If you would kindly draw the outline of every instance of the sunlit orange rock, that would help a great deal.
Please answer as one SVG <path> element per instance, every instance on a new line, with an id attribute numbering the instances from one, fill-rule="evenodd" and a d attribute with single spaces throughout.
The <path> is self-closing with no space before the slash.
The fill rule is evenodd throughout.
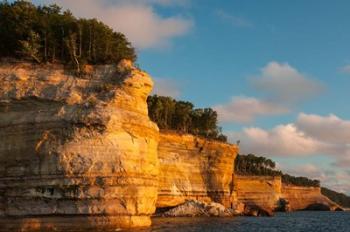
<path id="1" fill-rule="evenodd" d="M 236 201 L 249 206 L 258 206 L 264 209 L 272 211 L 272 210 L 291 211 L 312 209 L 327 210 L 335 210 L 341 207 L 323 195 L 322 195 L 319 187 L 307 187 L 283 184 L 280 176 L 272 177 L 274 176 L 245 176 L 235 175 L 234 180 L 234 193 Z"/>
<path id="2" fill-rule="evenodd" d="M 0 227 L 14 231 L 20 229 L 27 230 L 31 229 L 58 230 L 74 227 L 79 229 L 112 227 L 116 229 L 120 227 L 148 226 L 151 224 L 150 215 L 154 212 L 157 196 L 159 167 L 157 154 L 158 136 L 158 128 L 148 117 L 146 99 L 152 88 L 153 82 L 147 74 L 132 66 L 131 62 L 123 61 L 118 67 L 109 65 L 89 67 L 89 74 L 78 77 L 73 75 L 61 66 L 53 65 L 42 66 L 22 63 L 0 65 Z"/>
<path id="3" fill-rule="evenodd" d="M 235 158 L 238 152 L 238 146 L 220 142 L 201 138 L 187 134 L 183 135 L 172 133 L 161 133 L 159 143 L 158 154 L 160 163 L 159 192 L 157 203 L 157 207 L 166 207 L 178 205 L 188 200 L 198 200 L 204 202 L 217 202 L 222 204 L 227 207 L 230 207 L 232 202 L 232 175 Z"/>

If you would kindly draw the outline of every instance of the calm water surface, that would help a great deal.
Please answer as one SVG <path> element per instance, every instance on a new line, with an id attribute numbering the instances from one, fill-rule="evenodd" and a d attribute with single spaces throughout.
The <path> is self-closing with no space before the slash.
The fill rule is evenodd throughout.
<path id="1" fill-rule="evenodd" d="M 251 232 L 327 232 L 350 232 L 350 212 L 309 212 L 278 213 L 273 217 L 246 217 L 224 218 L 153 218 L 153 225 L 150 229 L 136 230 L 131 230 L 134 232 L 201 232 Z"/>

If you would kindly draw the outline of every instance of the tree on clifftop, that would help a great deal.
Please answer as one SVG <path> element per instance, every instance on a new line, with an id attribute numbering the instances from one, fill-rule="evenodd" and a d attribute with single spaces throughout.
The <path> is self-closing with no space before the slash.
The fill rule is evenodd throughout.
<path id="1" fill-rule="evenodd" d="M 283 173 L 282 171 L 276 169 L 276 165 L 274 161 L 265 157 L 261 156 L 257 156 L 253 154 L 249 154 L 247 155 L 238 155 L 235 161 L 235 172 L 239 175 L 245 175 L 268 176 L 281 176 L 283 184 L 288 184 L 300 186 L 316 187 L 320 187 L 320 180 L 313 180 L 306 177 L 298 177 Z"/>
<path id="2" fill-rule="evenodd" d="M 0 1 L 0 58 L 9 57 L 20 59 L 29 59 L 38 62 L 57 62 L 74 65 L 80 72 L 80 65 L 85 63 L 92 64 L 100 64 L 117 63 L 123 59 L 136 60 L 136 55 L 135 50 L 122 33 L 114 32 L 111 28 L 95 19 L 76 19 L 69 10 L 62 12 L 61 8 L 57 5 L 43 6 L 36 6 L 27 1 L 19 0 L 11 3 L 4 1 Z"/>
<path id="3" fill-rule="evenodd" d="M 221 129 L 222 128 L 218 127 L 217 112 L 210 108 L 194 108 L 194 105 L 192 103 L 185 101 L 177 101 L 171 97 L 167 97 L 154 95 L 148 97 L 148 107 L 149 117 L 157 124 L 160 129 L 170 130 L 174 130 L 181 133 L 188 133 L 222 141 L 227 142 L 227 137 L 221 133 Z"/>

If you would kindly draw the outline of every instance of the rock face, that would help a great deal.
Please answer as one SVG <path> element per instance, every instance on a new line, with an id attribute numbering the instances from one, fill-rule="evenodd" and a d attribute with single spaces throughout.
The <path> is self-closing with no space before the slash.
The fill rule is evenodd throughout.
<path id="1" fill-rule="evenodd" d="M 147 226 L 151 223 L 149 215 L 154 212 L 157 195 L 159 167 L 157 154 L 158 136 L 158 128 L 148 117 L 146 99 L 152 88 L 153 82 L 147 74 L 135 68 L 128 61 L 124 61 L 118 66 L 101 66 L 89 67 L 84 77 L 76 77 L 59 66 L 36 66 L 29 64 L 1 64 L 0 70 L 0 225 L 10 230 L 25 229 L 57 229 L 75 226 L 80 229 L 89 228 Z"/>
<path id="2" fill-rule="evenodd" d="M 329 199 L 325 196 L 321 194 L 321 191 L 319 187 L 306 187 L 287 185 L 282 184 L 281 198 L 285 200 L 287 204 L 287 208 L 289 211 L 302 210 L 314 210 L 333 211 L 341 208 L 341 207 Z"/>
<path id="3" fill-rule="evenodd" d="M 269 217 L 274 215 L 273 210 L 274 209 L 268 208 L 263 208 L 257 205 L 246 205 L 244 209 L 243 214 L 245 216 L 251 216 L 255 217 L 264 216 L 269 216 Z"/>
<path id="4" fill-rule="evenodd" d="M 219 142 L 206 140 L 190 135 L 181 135 L 169 133 L 161 133 L 159 142 L 158 153 L 160 164 L 159 191 L 157 203 L 157 207 L 166 207 L 179 205 L 187 200 L 198 200 L 204 202 L 217 202 L 222 204 L 226 207 L 231 207 L 232 199 L 232 173 L 234 165 L 234 161 L 238 151 L 237 146 Z"/>
<path id="5" fill-rule="evenodd" d="M 234 180 L 234 192 L 236 201 L 244 204 L 249 207 L 258 207 L 268 212 L 275 211 L 285 211 L 308 210 L 336 210 L 340 207 L 326 197 L 322 195 L 319 187 L 305 187 L 282 184 L 281 177 L 261 176 L 243 176 L 235 175 Z"/>
<path id="6" fill-rule="evenodd" d="M 213 202 L 207 203 L 209 204 L 194 200 L 188 200 L 183 203 L 161 214 L 160 216 L 173 217 L 188 217 L 199 216 L 224 217 L 228 217 L 233 216 L 234 213 L 232 209 L 228 209 L 221 204 Z"/>
<path id="7" fill-rule="evenodd" d="M 234 190 L 236 201 L 243 203 L 247 206 L 254 207 L 260 207 L 268 211 L 272 211 L 278 206 L 278 202 L 280 198 L 281 192 L 281 177 L 277 176 L 276 177 L 270 176 L 244 176 L 234 175 Z"/>

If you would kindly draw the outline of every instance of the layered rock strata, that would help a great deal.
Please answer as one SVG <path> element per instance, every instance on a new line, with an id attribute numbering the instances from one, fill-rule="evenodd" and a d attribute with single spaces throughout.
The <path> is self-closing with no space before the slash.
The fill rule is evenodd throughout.
<path id="1" fill-rule="evenodd" d="M 233 188 L 232 177 L 232 173 L 234 165 L 234 161 L 238 151 L 238 146 L 204 139 L 190 135 L 182 135 L 171 133 L 161 133 L 159 142 L 158 153 L 160 163 L 159 190 L 157 203 L 157 207 L 167 207 L 179 205 L 187 200 L 198 200 L 204 202 L 217 202 L 222 204 L 226 207 L 230 207 L 232 202 L 232 192 Z"/>
<path id="2" fill-rule="evenodd" d="M 283 184 L 281 191 L 281 198 L 285 200 L 286 206 L 286 211 L 305 210 L 330 210 L 332 211 L 337 210 L 342 208 L 321 193 L 320 187 L 307 187 L 288 185 Z"/>
<path id="3" fill-rule="evenodd" d="M 279 200 L 281 196 L 281 177 L 277 176 L 276 177 L 270 176 L 244 176 L 234 175 L 234 190 L 236 202 L 237 201 L 249 206 L 258 206 L 271 211 L 278 207 Z"/>
<path id="4" fill-rule="evenodd" d="M 243 203 L 247 206 L 257 206 L 269 211 L 276 210 L 286 211 L 307 210 L 307 209 L 314 210 L 336 210 L 341 208 L 341 207 L 323 195 L 322 195 L 319 187 L 306 187 L 282 184 L 281 177 L 277 176 L 276 177 L 268 176 L 244 176 L 234 175 L 234 195 L 237 202 Z"/>
<path id="5" fill-rule="evenodd" d="M 157 195 L 159 166 L 157 154 L 158 128 L 148 117 L 146 99 L 152 88 L 153 82 L 147 74 L 133 67 L 130 62 L 123 61 L 117 66 L 105 66 L 86 67 L 86 74 L 78 77 L 70 73 L 61 66 L 41 66 L 29 64 L 0 64 L 0 227 L 13 230 L 22 229 L 65 229 L 74 226 L 80 229 L 100 228 L 109 227 L 113 228 L 150 225 L 150 215 L 154 212 Z"/>

